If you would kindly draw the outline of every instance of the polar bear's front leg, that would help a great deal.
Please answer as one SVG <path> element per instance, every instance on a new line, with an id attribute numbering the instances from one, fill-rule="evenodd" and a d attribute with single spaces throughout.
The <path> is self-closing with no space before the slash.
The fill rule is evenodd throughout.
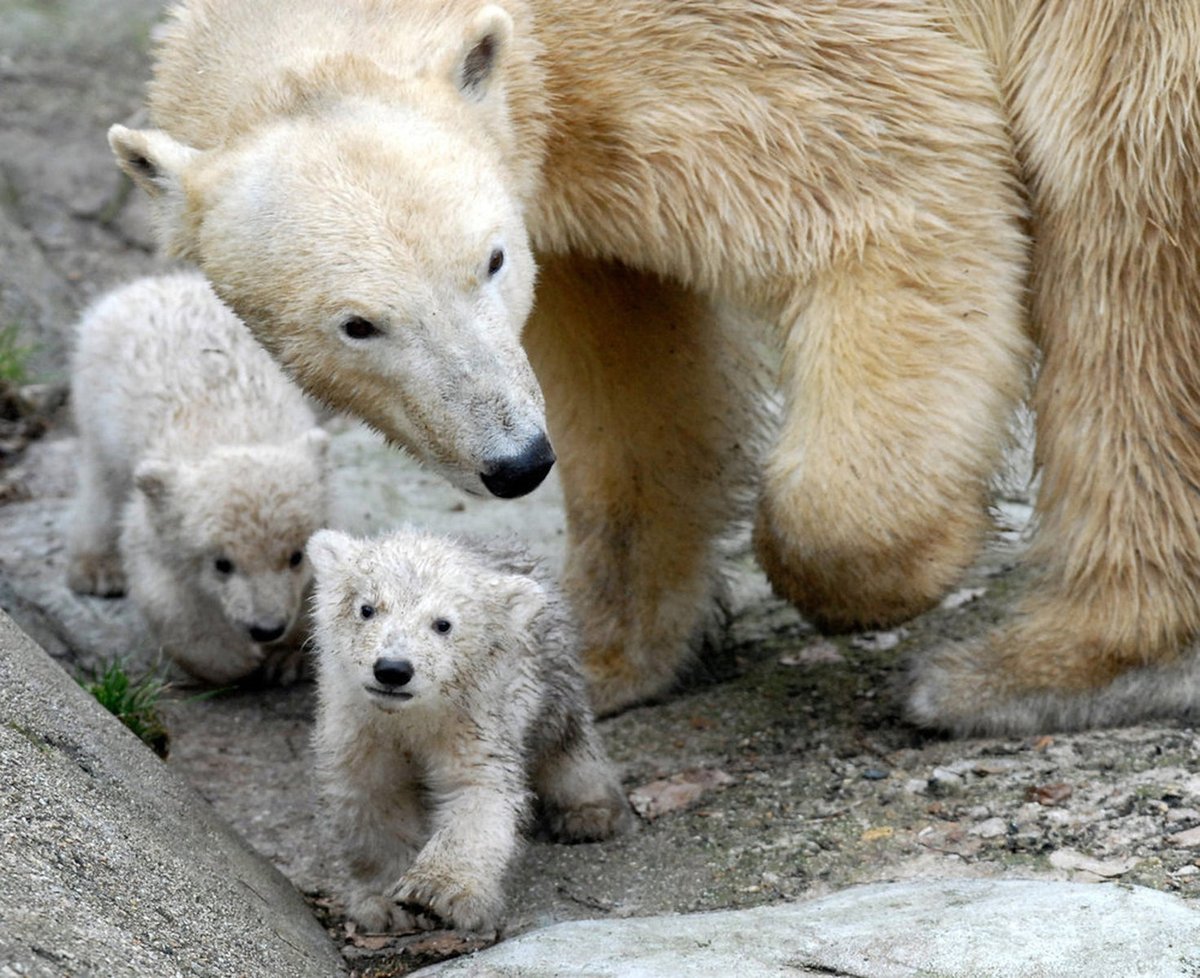
<path id="1" fill-rule="evenodd" d="M 121 504 L 128 487 L 113 473 L 100 456 L 100 452 L 83 441 L 81 445 L 80 480 L 70 518 L 68 537 L 68 586 L 78 593 L 110 597 L 122 595 L 126 588 L 126 577 L 118 546 Z"/>
<path id="2" fill-rule="evenodd" d="M 390 892 L 412 861 L 425 836 L 424 815 L 417 784 L 408 782 L 404 764 L 396 763 L 391 752 L 380 750 L 368 755 L 348 753 L 341 757 L 319 746 L 329 738 L 330 719 L 322 717 L 318 726 L 318 779 L 322 790 L 323 814 L 328 840 L 348 881 L 344 894 L 348 916 L 365 932 L 409 931 L 417 928 L 414 916 L 391 902 Z M 386 784 L 386 790 L 378 790 L 378 784 Z"/>
<path id="3" fill-rule="evenodd" d="M 544 811 L 550 833 L 562 842 L 584 842 L 605 840 L 627 829 L 632 823 L 632 813 L 615 770 L 605 754 L 589 717 L 570 716 L 561 736 L 555 739 L 533 767 L 531 781 Z"/>
<path id="4" fill-rule="evenodd" d="M 456 756 L 456 770 L 443 772 L 444 777 L 433 776 L 429 785 L 433 834 L 394 888 L 390 896 L 398 911 L 419 914 L 430 911 L 455 929 L 483 932 L 497 930 L 502 920 L 504 905 L 503 883 L 507 868 L 520 847 L 520 826 L 528 804 L 520 761 L 514 758 L 506 763 L 494 763 L 494 759 L 477 759 L 471 764 Z"/>
<path id="5" fill-rule="evenodd" d="M 891 625 L 932 606 L 975 557 L 989 529 L 989 480 L 999 467 L 1013 409 L 1025 390 L 1031 353 L 1021 312 L 1023 250 L 1015 218 L 1008 224 L 941 241 L 937 228 L 914 229 L 909 237 L 872 246 L 819 276 L 784 312 L 783 421 L 779 439 L 768 459 L 755 533 L 757 553 L 776 590 L 824 628 L 840 630 Z"/>
<path id="6" fill-rule="evenodd" d="M 1036 532 L 1025 561 L 1028 582 L 1008 621 L 984 637 L 943 647 L 916 665 L 909 714 L 920 723 L 962 733 L 1024 733 L 1126 723 L 1159 717 L 1196 718 L 1200 713 L 1200 279 L 1200 116 L 1195 107 L 1199 7 L 1189 4 L 1146 5 L 1125 16 L 1098 16 L 1091 4 L 1030 4 L 1011 83 L 1014 128 L 1029 172 L 1036 237 L 1031 311 L 1045 352 L 1036 391 L 1038 457 L 1042 465 Z"/>
<path id="7" fill-rule="evenodd" d="M 701 299 L 681 289 L 621 267 L 554 258 L 544 263 L 535 311 L 525 334 L 526 347 L 545 394 L 549 424 L 565 492 L 570 549 L 566 576 L 569 593 L 583 632 L 584 665 L 594 709 L 604 715 L 669 690 L 693 647 L 717 624 L 716 598 L 721 585 L 716 541 L 735 519 L 746 516 L 758 470 L 753 447 L 762 430 L 752 394 L 763 373 L 753 348 Z"/>

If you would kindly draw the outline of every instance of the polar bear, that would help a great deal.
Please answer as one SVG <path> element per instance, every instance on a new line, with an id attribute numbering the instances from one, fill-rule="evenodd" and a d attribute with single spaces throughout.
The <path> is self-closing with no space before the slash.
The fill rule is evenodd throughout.
<path id="1" fill-rule="evenodd" d="M 1194 81 L 1200 13 L 1188 5 L 1061 4 L 1042 0 L 917 0 L 758 4 L 481 0 L 185 0 L 162 33 L 150 102 L 157 130 L 112 129 L 109 139 L 125 171 L 156 197 L 166 246 L 197 263 L 263 343 L 310 392 L 358 414 L 470 491 L 513 496 L 533 489 L 557 457 L 566 491 L 571 550 L 567 578 L 584 627 L 585 663 L 597 709 L 611 711 L 666 690 L 711 616 L 720 535 L 756 497 L 755 548 L 775 588 L 825 629 L 888 625 L 931 606 L 969 563 L 989 531 L 988 486 L 1030 372 L 1032 333 L 1044 352 L 1036 395 L 1043 483 L 1030 589 L 1007 625 L 970 646 L 949 648 L 916 678 L 916 719 L 957 729 L 1015 729 L 1106 718 L 1065 708 L 1129 669 L 1170 662 L 1199 628 L 1200 456 L 1191 449 L 1200 359 L 1191 355 L 1198 299 Z M 780 402 L 780 420 L 760 458 L 755 388 L 764 383 Z M 758 345 L 772 350 L 770 369 L 753 366 Z"/>
<path id="2" fill-rule="evenodd" d="M 516 851 L 531 789 L 544 807 L 552 833 L 567 841 L 601 840 L 624 828 L 632 815 L 593 726 L 578 660 L 577 635 L 564 596 L 535 558 L 518 544 L 506 541 L 449 538 L 403 528 L 383 537 L 361 541 L 332 530 L 321 530 L 308 543 L 315 574 L 313 612 L 318 661 L 318 712 L 314 735 L 318 781 L 327 811 L 330 836 L 350 878 L 348 915 L 368 931 L 412 927 L 412 912 L 431 911 L 454 927 L 491 931 L 501 919 L 504 874 Z"/>
<path id="3" fill-rule="evenodd" d="M 72 363 L 71 400 L 80 442 L 79 484 L 68 537 L 68 584 L 79 593 L 113 596 L 127 590 L 169 656 L 195 678 L 220 685 L 258 673 L 265 679 L 292 680 L 300 669 L 304 597 L 311 573 L 303 551 L 307 539 L 325 520 L 327 438 L 302 396 L 196 272 L 184 272 L 136 280 L 102 297 L 81 319 Z"/>

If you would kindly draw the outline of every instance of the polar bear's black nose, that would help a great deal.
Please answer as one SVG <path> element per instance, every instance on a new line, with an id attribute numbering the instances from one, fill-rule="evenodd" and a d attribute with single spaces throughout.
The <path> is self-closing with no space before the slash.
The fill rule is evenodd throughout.
<path id="1" fill-rule="evenodd" d="M 259 643 L 267 643 L 275 640 L 281 637 L 285 631 L 286 625 L 281 623 L 263 627 L 256 625 L 249 626 L 249 633 L 253 641 Z"/>
<path id="2" fill-rule="evenodd" d="M 403 686 L 410 681 L 414 673 L 413 665 L 406 659 L 400 658 L 380 658 L 375 661 L 373 671 L 375 679 L 383 686 Z"/>
<path id="3" fill-rule="evenodd" d="M 544 433 L 540 433 L 516 455 L 487 459 L 480 477 L 487 490 L 499 498 L 514 498 L 525 495 L 541 484 L 557 459 Z"/>

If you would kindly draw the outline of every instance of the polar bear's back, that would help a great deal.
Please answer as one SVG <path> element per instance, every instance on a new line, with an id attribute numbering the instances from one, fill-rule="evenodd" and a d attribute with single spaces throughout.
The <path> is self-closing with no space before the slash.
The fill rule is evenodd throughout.
<path id="1" fill-rule="evenodd" d="M 186 272 L 141 279 L 110 292 L 87 311 L 80 323 L 72 369 L 72 401 L 80 433 L 99 442 L 110 454 L 134 460 L 155 449 L 172 454 L 200 454 L 213 444 L 276 444 L 304 433 L 315 424 L 314 415 L 299 392 L 233 314 L 217 298 L 200 274 Z"/>

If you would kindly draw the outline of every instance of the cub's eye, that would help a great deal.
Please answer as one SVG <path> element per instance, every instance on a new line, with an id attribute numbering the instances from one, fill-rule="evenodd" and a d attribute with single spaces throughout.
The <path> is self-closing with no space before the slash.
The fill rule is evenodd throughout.
<path id="1" fill-rule="evenodd" d="M 369 604 L 362 604 L 359 610 L 360 615 L 362 619 L 366 620 L 371 618 L 375 615 L 376 611 L 375 607 Z"/>
<path id="2" fill-rule="evenodd" d="M 299 566 L 302 563 L 304 555 L 302 550 L 296 550 L 290 555 L 288 563 L 290 567 L 295 568 Z"/>
<path id="3" fill-rule="evenodd" d="M 351 316 L 341 324 L 341 328 L 344 334 L 348 337 L 355 340 L 366 340 L 379 334 L 380 330 L 370 321 L 360 316 Z"/>
<path id="4" fill-rule="evenodd" d="M 495 276 L 504 265 L 505 257 L 503 249 L 497 248 L 491 252 L 488 263 L 487 272 L 489 278 Z"/>
<path id="5" fill-rule="evenodd" d="M 440 634 L 446 634 L 450 632 L 452 627 L 451 622 L 442 618 L 433 620 L 432 626 L 435 631 Z"/>
<path id="6" fill-rule="evenodd" d="M 214 562 L 214 566 L 217 572 L 223 575 L 228 575 L 232 573 L 234 569 L 233 563 L 228 559 L 224 557 L 219 557 Z"/>

